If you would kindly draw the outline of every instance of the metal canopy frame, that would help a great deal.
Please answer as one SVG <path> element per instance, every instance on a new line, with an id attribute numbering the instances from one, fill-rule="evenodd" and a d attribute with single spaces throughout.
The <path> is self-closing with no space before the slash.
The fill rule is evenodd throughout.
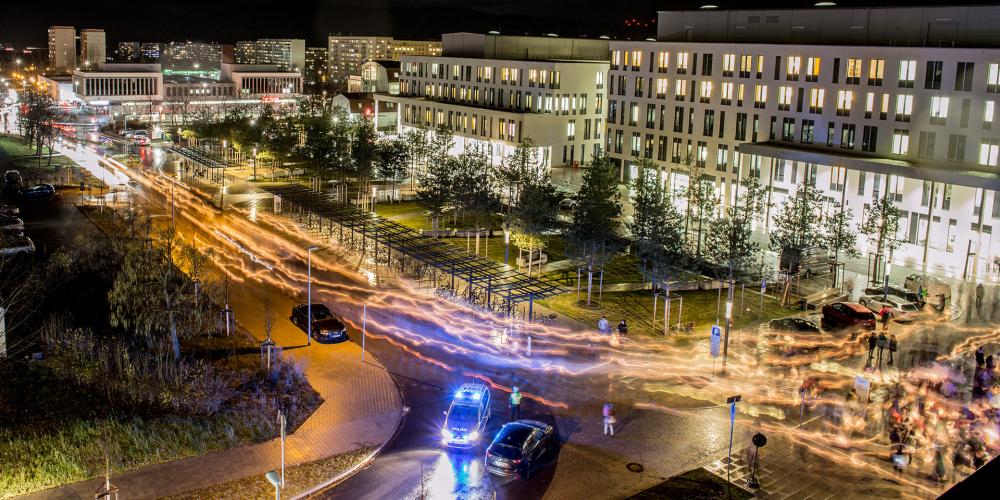
<path id="1" fill-rule="evenodd" d="M 422 235 L 414 230 L 399 223 L 336 201 L 331 195 L 318 193 L 302 185 L 287 185 L 262 187 L 266 191 L 281 198 L 282 203 L 288 203 L 306 211 L 309 215 L 328 220 L 344 228 L 371 238 L 376 245 L 384 246 L 407 257 L 467 283 L 471 287 L 488 288 L 491 292 L 502 293 L 505 300 L 517 303 L 545 298 L 565 292 L 561 286 L 550 281 L 528 276 L 509 266 L 481 257 L 468 254 L 462 249 L 435 238 Z"/>
<path id="2" fill-rule="evenodd" d="M 176 154 L 185 158 L 203 165 L 210 169 L 233 168 L 237 164 L 223 159 L 219 156 L 199 148 L 170 146 L 166 149 L 172 153 Z"/>

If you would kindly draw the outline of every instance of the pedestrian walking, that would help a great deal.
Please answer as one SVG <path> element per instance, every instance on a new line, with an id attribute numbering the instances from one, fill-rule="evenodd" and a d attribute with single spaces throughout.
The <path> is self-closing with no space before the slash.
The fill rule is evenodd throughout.
<path id="1" fill-rule="evenodd" d="M 893 366 L 894 358 L 894 353 L 897 351 L 898 345 L 895 335 L 891 335 L 888 343 L 889 357 L 888 361 L 887 366 Z"/>
<path id="2" fill-rule="evenodd" d="M 884 350 L 887 348 L 887 339 L 884 333 L 880 332 L 877 339 L 877 346 L 878 350 L 877 355 L 877 362 L 878 366 L 881 366 L 883 357 Z"/>
<path id="3" fill-rule="evenodd" d="M 877 343 L 876 335 L 873 331 L 869 336 L 867 340 L 868 344 L 868 357 L 866 362 L 866 366 L 870 366 L 873 359 L 874 354 Z"/>
<path id="4" fill-rule="evenodd" d="M 883 306 L 879 313 L 880 318 L 882 323 L 882 329 L 883 331 L 887 330 L 888 323 L 893 314 L 893 310 L 888 306 Z"/>
<path id="5" fill-rule="evenodd" d="M 976 287 L 976 306 L 977 308 L 981 307 L 984 294 L 984 287 L 982 283 L 978 283 Z"/>
<path id="6" fill-rule="evenodd" d="M 623 338 L 627 335 L 628 331 L 628 327 L 627 323 L 625 319 L 622 319 L 617 328 L 619 333 Z"/>
<path id="7" fill-rule="evenodd" d="M 975 360 L 977 366 L 981 366 L 985 364 L 985 353 L 984 348 L 981 344 L 975 352 Z"/>
<path id="8" fill-rule="evenodd" d="M 614 433 L 614 425 L 617 421 L 614 412 L 614 408 L 612 403 L 606 403 L 603 408 L 604 435 L 613 437 Z"/>
<path id="9" fill-rule="evenodd" d="M 606 334 L 610 332 L 610 329 L 608 321 L 603 313 L 598 322 L 598 329 L 601 334 Z"/>
<path id="10" fill-rule="evenodd" d="M 522 395 L 517 386 L 513 386 L 509 399 L 510 409 L 510 421 L 517 420 L 520 416 L 520 408 L 522 399 Z"/>

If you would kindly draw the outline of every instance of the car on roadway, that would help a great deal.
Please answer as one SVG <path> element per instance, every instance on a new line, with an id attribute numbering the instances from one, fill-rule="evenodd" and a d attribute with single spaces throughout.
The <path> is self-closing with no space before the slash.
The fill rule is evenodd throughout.
<path id="1" fill-rule="evenodd" d="M 770 330 L 781 332 L 806 333 L 821 333 L 820 327 L 813 322 L 805 318 L 795 316 L 771 320 L 768 324 Z"/>
<path id="2" fill-rule="evenodd" d="M 923 297 L 919 294 L 897 285 L 890 284 L 888 287 L 873 287 L 865 288 L 862 295 L 869 295 L 873 296 L 878 295 L 892 295 L 903 299 L 909 302 L 916 304 L 918 308 L 922 310 L 926 303 Z"/>
<path id="3" fill-rule="evenodd" d="M 491 397 L 489 389 L 485 384 L 477 383 L 465 383 L 455 393 L 448 410 L 444 412 L 445 418 L 441 431 L 442 443 L 449 448 L 471 448 L 477 446 L 481 437 L 485 434 L 487 424 L 491 416 Z"/>
<path id="4" fill-rule="evenodd" d="M 340 342 L 347 339 L 346 326 L 334 316 L 325 304 L 318 303 L 311 306 L 311 336 L 318 341 Z M 310 321 L 308 317 L 310 310 L 309 304 L 298 304 L 293 307 L 290 319 L 295 325 L 305 332 L 309 332 Z"/>
<path id="5" fill-rule="evenodd" d="M 825 326 L 835 328 L 859 327 L 865 329 L 874 330 L 876 326 L 876 319 L 874 313 L 866 307 L 858 303 L 848 302 L 839 302 L 825 305 L 822 307 L 822 319 L 821 323 Z"/>
<path id="6" fill-rule="evenodd" d="M 904 323 L 911 322 L 917 319 L 917 314 L 921 311 L 917 305 L 902 298 L 892 295 L 885 295 L 879 293 L 872 295 L 862 295 L 859 299 L 859 304 L 865 306 L 873 312 L 877 314 L 885 307 L 889 307 L 892 311 L 894 318 L 896 322 Z"/>
<path id="7" fill-rule="evenodd" d="M 148 136 L 135 134 L 131 137 L 133 145 L 142 146 L 146 146 L 150 144 L 150 139 Z"/>
<path id="8" fill-rule="evenodd" d="M 24 231 L 24 224 L 23 220 L 18 217 L 14 216 L 0 215 L 0 230 L 7 231 Z"/>
<path id="9" fill-rule="evenodd" d="M 30 254 L 35 252 L 35 246 L 30 238 L 22 236 L 14 236 L 8 237 L 0 237 L 0 255 L 11 256 L 21 256 Z"/>
<path id="10" fill-rule="evenodd" d="M 54 187 L 50 184 L 40 184 L 22 189 L 19 193 L 20 198 L 24 200 L 39 201 L 49 201 L 57 198 L 57 193 Z"/>
<path id="11" fill-rule="evenodd" d="M 500 476 L 513 477 L 521 479 L 527 479 L 537 470 L 544 466 L 550 453 L 558 445 L 553 426 L 534 420 L 517 420 L 505 424 L 496 435 L 487 450 L 485 456 L 485 467 L 489 473 Z"/>

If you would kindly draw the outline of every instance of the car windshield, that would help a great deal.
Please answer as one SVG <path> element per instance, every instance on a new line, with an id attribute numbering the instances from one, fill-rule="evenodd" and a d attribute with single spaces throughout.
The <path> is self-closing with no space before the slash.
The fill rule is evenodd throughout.
<path id="1" fill-rule="evenodd" d="M 508 427 L 502 430 L 500 434 L 495 441 L 496 443 L 511 447 L 520 448 L 531 433 L 532 432 L 531 428 L 524 426 L 518 425 Z"/>
<path id="2" fill-rule="evenodd" d="M 468 428 L 474 424 L 478 419 L 478 407 L 467 405 L 453 405 L 450 410 L 447 420 L 449 426 L 465 427 Z"/>
<path id="3" fill-rule="evenodd" d="M 322 320 L 331 318 L 332 314 L 325 308 L 317 308 L 315 307 L 311 310 L 315 320 Z"/>

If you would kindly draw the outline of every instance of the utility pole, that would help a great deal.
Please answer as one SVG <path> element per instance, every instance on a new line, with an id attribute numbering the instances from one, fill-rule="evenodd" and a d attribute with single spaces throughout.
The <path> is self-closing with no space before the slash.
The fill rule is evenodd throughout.
<path id="1" fill-rule="evenodd" d="M 730 333 L 732 322 L 733 297 L 734 281 L 731 273 L 728 284 L 727 301 L 725 315 L 726 321 L 725 326 L 723 350 L 723 359 L 722 376 L 725 376 L 726 372 L 728 353 L 728 348 Z"/>
<path id="2" fill-rule="evenodd" d="M 311 258 L 312 252 L 320 247 L 312 246 L 307 249 L 307 346 L 311 344 L 311 335 L 313 318 L 311 312 Z"/>

